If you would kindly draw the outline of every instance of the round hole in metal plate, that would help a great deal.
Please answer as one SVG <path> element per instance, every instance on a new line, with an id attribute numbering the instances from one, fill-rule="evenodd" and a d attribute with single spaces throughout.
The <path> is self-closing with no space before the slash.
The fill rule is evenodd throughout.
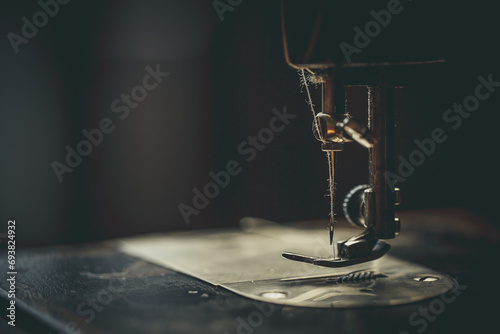
<path id="1" fill-rule="evenodd" d="M 439 276 L 431 275 L 419 275 L 413 278 L 415 281 L 424 282 L 433 282 L 439 280 L 440 278 Z"/>
<path id="2" fill-rule="evenodd" d="M 263 297 L 271 299 L 280 299 L 288 297 L 286 292 L 278 291 L 268 291 L 266 292 L 262 292 L 260 295 Z"/>

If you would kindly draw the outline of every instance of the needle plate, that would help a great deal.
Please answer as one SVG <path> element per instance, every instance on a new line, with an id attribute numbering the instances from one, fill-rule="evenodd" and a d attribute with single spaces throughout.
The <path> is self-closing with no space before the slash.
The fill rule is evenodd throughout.
<path id="1" fill-rule="evenodd" d="M 247 218 L 242 221 L 242 228 L 236 228 L 160 234 L 121 240 L 121 249 L 126 253 L 189 275 L 214 285 L 218 285 L 246 297 L 261 301 L 285 305 L 326 308 L 342 308 L 397 305 L 423 300 L 439 295 L 455 287 L 455 282 L 448 276 L 420 265 L 401 260 L 388 255 L 374 261 L 352 265 L 348 268 L 328 268 L 299 262 L 289 261 L 281 256 L 282 250 L 289 249 L 299 253 L 314 253 L 315 259 L 328 256 L 331 251 L 327 234 L 323 229 L 303 229 L 287 227 L 259 219 Z M 337 237 L 345 239 L 354 234 L 353 230 L 340 228 L 335 230 Z"/>

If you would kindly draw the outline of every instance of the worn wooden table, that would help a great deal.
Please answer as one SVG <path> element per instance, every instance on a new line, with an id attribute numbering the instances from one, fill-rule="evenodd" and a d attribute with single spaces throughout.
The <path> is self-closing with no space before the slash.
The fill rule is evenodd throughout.
<path id="1" fill-rule="evenodd" d="M 460 285 L 455 300 L 434 300 L 392 307 L 353 309 L 313 309 L 260 304 L 187 276 L 120 253 L 113 241 L 95 244 L 62 246 L 18 251 L 16 286 L 16 328 L 7 324 L 8 291 L 6 254 L 4 249 L 0 260 L 1 275 L 0 288 L 0 333 L 7 333 L 217 333 L 402 333 L 459 333 L 495 331 L 498 314 L 498 276 L 496 268 L 500 249 L 500 232 L 469 212 L 462 209 L 402 212 L 403 231 L 392 243 L 391 254 L 438 270 L 454 277 Z"/>

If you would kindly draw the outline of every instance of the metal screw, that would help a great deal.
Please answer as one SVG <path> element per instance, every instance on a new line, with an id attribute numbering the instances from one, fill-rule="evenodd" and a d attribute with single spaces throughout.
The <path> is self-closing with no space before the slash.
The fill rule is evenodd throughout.
<path id="1" fill-rule="evenodd" d="M 436 281 L 440 279 L 440 277 L 432 275 L 420 275 L 413 278 L 415 281 L 424 282 L 432 282 Z"/>

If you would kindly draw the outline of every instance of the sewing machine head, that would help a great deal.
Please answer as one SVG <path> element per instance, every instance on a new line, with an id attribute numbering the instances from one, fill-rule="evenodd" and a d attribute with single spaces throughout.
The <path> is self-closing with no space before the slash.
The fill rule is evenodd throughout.
<path id="1" fill-rule="evenodd" d="M 283 44 L 286 62 L 301 73 L 305 85 L 311 82 L 321 85 L 323 99 L 321 112 L 316 113 L 311 100 L 310 104 L 314 115 L 313 124 L 314 135 L 321 143 L 321 149 L 327 153 L 330 178 L 329 182 L 331 205 L 329 229 L 330 242 L 333 246 L 333 257 L 328 259 L 284 252 L 283 256 L 289 259 L 329 267 L 343 267 L 373 260 L 381 257 L 390 249 L 389 245 L 380 239 L 393 239 L 400 230 L 400 221 L 395 215 L 395 206 L 400 203 L 400 189 L 387 180 L 387 175 L 395 171 L 395 94 L 401 69 L 406 66 L 442 62 L 435 49 L 429 46 L 429 40 L 415 33 L 415 29 L 408 29 L 403 40 L 397 38 L 399 31 L 383 31 L 404 8 L 398 0 L 364 2 L 354 1 L 339 2 L 319 0 L 305 3 L 300 1 L 294 2 L 281 0 Z M 344 215 L 351 224 L 364 228 L 363 232 L 357 236 L 333 243 L 335 221 L 334 202 L 336 161 L 343 150 L 356 143 L 366 147 L 369 158 L 369 184 L 358 185 L 348 193 L 343 202 Z M 346 86 L 361 85 L 368 87 L 368 120 L 355 120 L 349 113 L 349 105 L 346 101 Z M 367 47 L 376 38 L 378 43 L 376 47 Z M 369 14 L 370 20 L 363 22 L 363 13 Z"/>

